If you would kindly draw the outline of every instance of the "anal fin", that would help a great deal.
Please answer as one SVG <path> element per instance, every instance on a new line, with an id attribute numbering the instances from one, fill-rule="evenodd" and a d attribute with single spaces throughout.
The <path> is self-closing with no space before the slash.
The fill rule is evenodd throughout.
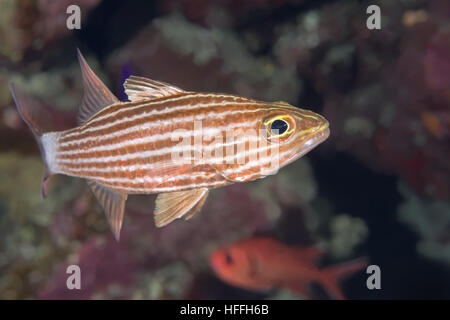
<path id="1" fill-rule="evenodd" d="M 125 204 L 128 195 L 123 193 L 116 192 L 109 189 L 92 180 L 88 180 L 88 185 L 92 191 L 102 207 L 109 223 L 112 231 L 116 240 L 119 241 L 120 236 L 120 232 L 122 225 L 124 213 Z"/>
<path id="2" fill-rule="evenodd" d="M 158 228 L 166 225 L 174 220 L 178 218 L 184 217 L 186 220 L 190 218 L 201 209 L 206 199 L 209 192 L 208 188 L 200 188 L 191 190 L 159 194 L 156 200 L 154 215 L 155 223 Z"/>

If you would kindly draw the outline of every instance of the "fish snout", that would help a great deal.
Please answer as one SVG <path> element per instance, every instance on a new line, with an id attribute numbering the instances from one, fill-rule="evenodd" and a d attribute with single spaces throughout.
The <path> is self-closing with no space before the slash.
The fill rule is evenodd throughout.
<path id="1" fill-rule="evenodd" d="M 209 261 L 211 266 L 214 270 L 218 270 L 222 267 L 224 258 L 223 256 L 224 256 L 222 252 L 220 251 L 214 251 L 210 256 L 210 261 Z"/>
<path id="2" fill-rule="evenodd" d="M 328 138 L 329 132 L 329 123 L 327 119 L 321 115 L 319 114 L 314 113 L 313 126 L 314 129 L 311 131 L 316 134 L 320 134 L 327 135 Z"/>

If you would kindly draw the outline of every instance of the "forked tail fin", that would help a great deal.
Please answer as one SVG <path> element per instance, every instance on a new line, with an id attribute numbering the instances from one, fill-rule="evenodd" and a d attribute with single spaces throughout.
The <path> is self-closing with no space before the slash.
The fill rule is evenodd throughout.
<path id="1" fill-rule="evenodd" d="M 352 261 L 347 262 L 322 269 L 322 275 L 323 275 L 321 283 L 324 287 L 335 299 L 344 300 L 345 298 L 339 286 L 339 282 L 343 280 L 347 277 L 354 273 L 363 269 L 369 264 L 366 258 L 360 258 Z"/>
<path id="2" fill-rule="evenodd" d="M 31 130 L 38 144 L 41 155 L 44 161 L 44 168 L 43 177 L 41 183 L 41 193 L 43 198 L 45 198 L 47 194 L 48 180 L 52 173 L 49 168 L 48 163 L 48 159 L 46 159 L 46 153 L 42 139 L 45 130 L 48 129 L 48 124 L 49 118 L 45 119 L 44 116 L 45 112 L 42 112 L 42 108 L 30 97 L 18 89 L 12 84 L 10 84 L 10 90 L 18 111 L 21 117 Z"/>

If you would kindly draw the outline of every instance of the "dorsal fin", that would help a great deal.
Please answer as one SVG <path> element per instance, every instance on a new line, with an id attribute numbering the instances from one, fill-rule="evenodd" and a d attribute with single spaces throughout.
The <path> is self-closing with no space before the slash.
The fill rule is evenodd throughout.
<path id="1" fill-rule="evenodd" d="M 82 72 L 84 93 L 78 116 L 78 124 L 83 124 L 93 115 L 105 107 L 118 102 L 120 102 L 95 74 L 91 69 L 84 58 L 79 49 L 77 49 L 78 58 Z"/>
<path id="2" fill-rule="evenodd" d="M 120 237 L 120 232 L 122 225 L 124 213 L 125 203 L 127 199 L 127 194 L 116 192 L 109 189 L 92 180 L 88 180 L 88 185 L 92 191 L 102 207 L 104 211 L 111 228 L 116 240 L 118 241 Z"/>
<path id="3" fill-rule="evenodd" d="M 125 93 L 127 94 L 130 101 L 136 101 L 146 99 L 151 99 L 178 94 L 186 91 L 175 86 L 162 82 L 157 81 L 142 77 L 131 76 L 126 79 L 124 83 Z"/>

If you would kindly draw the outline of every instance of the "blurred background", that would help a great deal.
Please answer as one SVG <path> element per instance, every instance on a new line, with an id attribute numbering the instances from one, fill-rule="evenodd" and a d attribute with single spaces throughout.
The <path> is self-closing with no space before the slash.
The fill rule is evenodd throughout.
<path id="1" fill-rule="evenodd" d="M 0 5 L 0 299 L 188 299 L 302 299 L 284 287 L 262 293 L 231 286 L 218 279 L 209 266 L 209 255 L 216 248 L 242 238 L 257 235 L 268 235 L 290 245 L 319 247 L 328 252 L 322 263 L 328 265 L 363 256 L 381 268 L 381 290 L 367 290 L 364 272 L 344 282 L 342 288 L 348 299 L 450 299 L 450 2 L 446 0 L 359 1 L 291 0 L 159 0 L 154 1 L 82 0 L 1 0 Z M 161 229 L 155 228 L 152 214 L 155 196 L 132 196 L 128 199 L 120 243 L 114 240 L 100 207 L 83 180 L 61 176 L 55 179 L 47 199 L 41 200 L 40 183 L 43 165 L 33 136 L 17 113 L 8 88 L 9 81 L 27 91 L 47 110 L 49 118 L 60 131 L 73 127 L 82 92 L 81 75 L 76 57 L 78 46 L 94 70 L 119 99 L 126 100 L 121 83 L 131 74 L 164 81 L 188 90 L 231 93 L 269 101 L 281 100 L 322 114 L 330 121 L 331 135 L 326 142 L 277 174 L 254 182 L 213 190 L 202 211 L 189 221 L 178 220 Z M 82 290 L 66 290 L 66 267 L 77 263 L 82 269 Z M 372 3 L 381 7 L 381 30 L 369 30 L 366 26 L 367 8 Z M 66 9 L 72 3 L 81 7 L 81 30 L 68 30 Z"/>

